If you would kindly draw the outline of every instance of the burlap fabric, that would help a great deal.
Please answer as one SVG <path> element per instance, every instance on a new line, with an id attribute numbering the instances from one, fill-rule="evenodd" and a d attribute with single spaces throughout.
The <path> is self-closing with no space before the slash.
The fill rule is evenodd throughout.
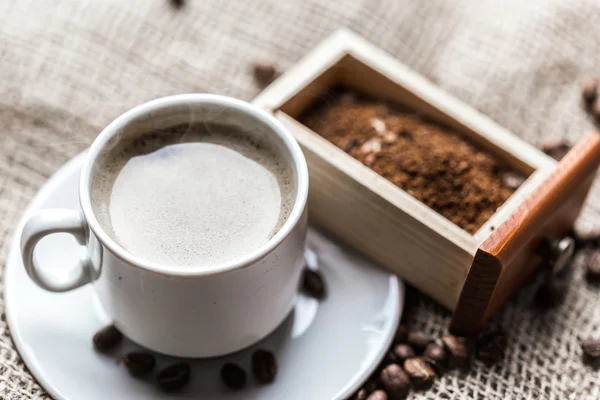
<path id="1" fill-rule="evenodd" d="M 182 92 L 214 92 L 251 100 L 258 92 L 249 73 L 250 61 L 263 57 L 274 59 L 285 70 L 337 27 L 350 27 L 422 74 L 532 143 L 548 138 L 566 137 L 575 141 L 594 126 L 579 105 L 578 80 L 587 73 L 600 71 L 600 5 L 594 0 L 555 0 L 371 1 L 265 0 L 253 1 L 193 0 L 176 12 L 163 0 L 0 0 L 0 229 L 2 266 L 17 219 L 40 186 L 61 165 L 88 145 L 103 126 L 127 109 L 149 99 Z M 600 333 L 600 290 L 589 287 L 582 278 L 581 259 L 576 262 L 567 302 L 554 313 L 540 314 L 530 306 L 535 281 L 517 295 L 495 319 L 511 332 L 506 360 L 491 369 L 477 363 L 469 374 L 448 373 L 429 391 L 410 395 L 412 399 L 600 399 L 600 374 L 581 362 L 578 338 Z M 3 312 L 0 324 L 0 397 L 4 399 L 35 399 L 47 397 L 22 363 L 12 343 Z M 449 314 L 422 296 L 412 320 L 416 327 L 438 334 L 449 320 Z M 600 223 L 600 184 L 596 188 L 580 223 Z"/>

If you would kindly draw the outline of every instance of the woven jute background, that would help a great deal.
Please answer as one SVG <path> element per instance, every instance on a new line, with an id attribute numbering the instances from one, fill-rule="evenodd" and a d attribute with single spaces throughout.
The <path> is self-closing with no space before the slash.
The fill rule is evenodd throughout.
<path id="1" fill-rule="evenodd" d="M 288 68 L 336 28 L 348 26 L 434 82 L 535 145 L 545 138 L 577 139 L 595 127 L 580 106 L 577 83 L 586 74 L 600 71 L 600 4 L 595 0 L 460 0 L 362 0 L 327 1 L 311 0 L 189 0 L 181 10 L 173 10 L 165 0 L 2 0 L 0 4 L 0 263 L 3 267 L 16 222 L 35 192 L 58 167 L 88 146 L 101 128 L 127 109 L 153 98 L 184 92 L 214 92 L 250 100 L 259 92 L 249 74 L 249 63 L 256 58 L 274 58 L 282 69 Z M 468 374 L 454 372 L 444 375 L 430 391 L 411 394 L 411 399 L 600 399 L 600 374 L 581 362 L 578 338 L 600 334 L 600 290 L 588 286 L 582 278 L 581 258 L 575 261 L 571 288 L 564 304 L 554 312 L 541 314 L 531 306 L 535 280 L 517 295 L 494 320 L 510 331 L 508 352 L 505 361 L 491 368 L 476 363 Z M 47 398 L 21 361 L 11 341 L 0 296 L 0 399 L 30 399 Z M 430 333 L 440 334 L 450 315 L 424 297 L 419 297 L 413 325 Z M 597 182 L 579 224 L 600 223 L 600 186 Z"/>

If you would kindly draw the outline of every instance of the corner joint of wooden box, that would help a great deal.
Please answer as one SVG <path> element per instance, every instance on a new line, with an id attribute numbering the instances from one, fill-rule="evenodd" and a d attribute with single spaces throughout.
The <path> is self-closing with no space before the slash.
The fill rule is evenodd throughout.
<path id="1" fill-rule="evenodd" d="M 486 311 L 500 275 L 502 271 L 502 263 L 498 258 L 482 249 L 478 249 L 466 279 L 450 325 L 450 331 L 458 335 L 468 335 L 477 332 L 481 327 L 484 321 Z"/>
<path id="2" fill-rule="evenodd" d="M 466 335 L 477 332 L 482 326 L 526 280 L 541 262 L 537 249 L 540 242 L 544 237 L 559 239 L 568 233 L 580 211 L 600 165 L 600 134 L 590 133 L 580 140 L 572 150 L 560 161 L 555 169 L 538 187 L 502 224 L 495 229 L 479 247 L 469 270 L 452 319 L 450 329 L 454 334 Z"/>

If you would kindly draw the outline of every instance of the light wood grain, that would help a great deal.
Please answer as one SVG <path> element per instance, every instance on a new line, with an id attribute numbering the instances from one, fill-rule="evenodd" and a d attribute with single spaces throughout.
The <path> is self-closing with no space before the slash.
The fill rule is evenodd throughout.
<path id="1" fill-rule="evenodd" d="M 470 235 L 353 158 L 323 138 L 315 134 L 295 120 L 280 111 L 277 116 L 294 135 L 303 148 L 309 166 L 310 186 L 308 207 L 311 220 L 315 223 L 411 282 L 417 288 L 427 293 L 444 306 L 451 309 L 455 306 L 477 245 Z"/>

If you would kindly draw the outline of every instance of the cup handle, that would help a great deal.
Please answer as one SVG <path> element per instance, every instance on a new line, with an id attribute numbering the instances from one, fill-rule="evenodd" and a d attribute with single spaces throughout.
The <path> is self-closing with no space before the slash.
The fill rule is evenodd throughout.
<path id="1" fill-rule="evenodd" d="M 86 254 L 78 263 L 67 281 L 57 282 L 42 274 L 40 267 L 34 258 L 34 250 L 38 242 L 46 236 L 56 233 L 68 233 L 74 236 L 81 245 L 85 245 L 88 238 L 88 231 L 87 224 L 80 211 L 66 209 L 47 209 L 39 212 L 28 220 L 23 229 L 21 236 L 21 248 L 23 264 L 29 276 L 39 287 L 52 292 L 64 292 L 72 290 L 91 282 L 92 278 L 90 257 Z"/>

